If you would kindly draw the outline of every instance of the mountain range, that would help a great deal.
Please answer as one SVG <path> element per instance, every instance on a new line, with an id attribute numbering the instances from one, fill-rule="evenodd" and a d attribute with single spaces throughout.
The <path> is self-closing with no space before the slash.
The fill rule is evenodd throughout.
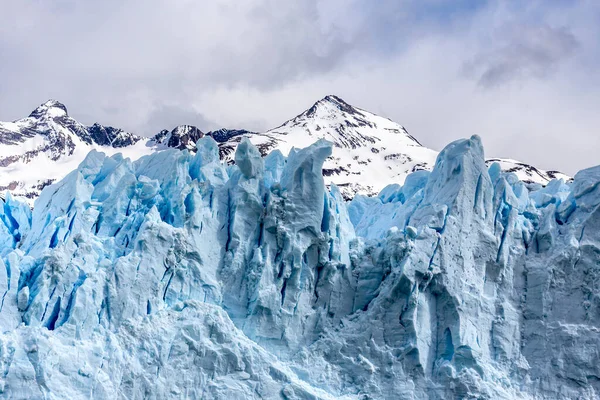
<path id="1" fill-rule="evenodd" d="M 252 132 L 241 129 L 222 129 L 205 133 L 195 126 L 184 125 L 162 130 L 151 137 L 144 137 L 116 128 L 96 123 L 88 127 L 69 116 L 66 106 L 55 100 L 49 100 L 35 109 L 28 117 L 11 122 L 0 122 L 0 191 L 10 190 L 13 195 L 28 198 L 31 205 L 44 187 L 62 178 L 79 165 L 91 150 L 100 150 L 109 156 L 118 153 L 133 160 L 171 147 L 195 152 L 197 139 L 210 135 L 218 142 L 220 158 L 232 165 L 235 150 L 242 139 L 247 137 L 259 150 L 263 156 L 276 149 L 287 156 L 292 148 L 301 148 L 319 139 L 325 139 L 333 143 L 333 154 L 324 162 L 323 173 L 327 185 L 334 183 L 339 187 L 344 198 L 348 200 L 359 194 L 373 196 L 390 183 L 402 183 L 409 173 L 419 170 L 432 170 L 438 152 L 425 147 L 402 126 L 392 121 L 351 105 L 335 95 L 328 95 L 297 116 L 266 132 Z M 498 161 L 504 171 L 513 172 L 527 184 L 543 186 L 556 177 L 570 180 L 569 176 L 556 171 L 545 171 L 528 164 L 508 159 L 487 159 L 488 164 Z"/>

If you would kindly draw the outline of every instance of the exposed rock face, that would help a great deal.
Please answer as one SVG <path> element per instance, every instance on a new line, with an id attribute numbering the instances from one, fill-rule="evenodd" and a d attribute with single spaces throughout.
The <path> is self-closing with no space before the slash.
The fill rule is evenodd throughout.
<path id="1" fill-rule="evenodd" d="M 109 146 L 119 148 L 130 146 L 138 142 L 141 138 L 116 128 L 103 126 L 95 122 L 91 127 L 87 128 L 88 134 L 92 142 L 101 146 Z"/>
<path id="2" fill-rule="evenodd" d="M 223 129 L 225 128 L 214 131 L 206 132 L 206 135 L 212 137 L 216 142 L 221 143 L 227 142 L 229 140 L 234 137 L 242 135 L 254 134 L 256 132 L 253 132 L 241 129 Z"/>
<path id="3" fill-rule="evenodd" d="M 404 185 L 391 185 L 374 198 L 358 196 L 347 206 L 335 185 L 328 191 L 321 172 L 333 146 L 322 140 L 305 149 L 292 151 L 287 158 L 276 150 L 263 159 L 258 148 L 242 138 L 235 154 L 236 165 L 226 166 L 219 161 L 218 144 L 208 136 L 199 140 L 195 154 L 169 149 L 135 161 L 94 152 L 65 179 L 44 189 L 33 210 L 7 195 L 0 210 L 0 393 L 9 398 L 66 398 L 113 397 L 136 398 L 391 398 L 424 399 L 475 398 L 595 399 L 600 393 L 600 167 L 579 172 L 572 183 L 556 180 L 540 190 L 531 190 L 512 173 L 503 173 L 498 163 L 487 167 L 479 137 L 453 142 L 439 154 L 432 172 L 420 170 L 408 176 Z"/>
<path id="4" fill-rule="evenodd" d="M 179 125 L 171 131 L 163 130 L 153 137 L 153 141 L 159 144 L 161 144 L 167 147 L 183 150 L 185 149 L 195 151 L 195 145 L 198 140 L 204 136 L 204 133 L 200 131 L 197 127 L 189 125 Z"/>

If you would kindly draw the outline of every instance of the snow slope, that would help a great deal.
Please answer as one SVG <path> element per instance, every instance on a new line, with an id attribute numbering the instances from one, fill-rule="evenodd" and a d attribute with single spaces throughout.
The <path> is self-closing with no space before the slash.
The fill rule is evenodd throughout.
<path id="1" fill-rule="evenodd" d="M 486 167 L 481 140 L 476 136 L 451 143 L 439 154 L 431 171 L 418 171 L 374 197 L 356 196 L 348 205 L 335 185 L 328 191 L 322 173 L 324 163 L 334 150 L 332 143 L 322 140 L 305 149 L 291 151 L 287 158 L 275 150 L 263 159 L 258 148 L 245 138 L 238 144 L 232 167 L 220 163 L 218 145 L 210 136 L 199 139 L 196 154 L 169 148 L 133 161 L 92 151 L 77 169 L 41 192 L 33 210 L 8 194 L 0 209 L 0 398 L 117 398 L 444 399 L 597 399 L 600 393 L 600 166 L 579 172 L 571 184 L 555 179 L 544 188 L 532 190 L 513 173 L 502 172 L 499 163 Z"/>
<path id="2" fill-rule="evenodd" d="M 431 170 L 438 153 L 423 146 L 399 124 L 348 104 L 338 97 L 330 95 L 320 100 L 307 110 L 278 127 L 263 133 L 227 129 L 205 133 L 193 126 L 182 125 L 170 130 L 163 130 L 151 138 L 142 138 L 118 129 L 97 124 L 87 127 L 69 117 L 65 106 L 55 100 L 48 101 L 33 111 L 29 117 L 14 122 L 0 123 L 0 190 L 10 189 L 14 195 L 28 197 L 31 204 L 44 186 L 63 177 L 83 160 L 88 152 L 94 149 L 109 154 L 120 152 L 133 160 L 145 155 L 169 148 L 194 151 L 196 141 L 206 135 L 213 137 L 219 144 L 221 158 L 232 164 L 236 147 L 245 136 L 265 155 L 276 148 L 286 156 L 292 148 L 301 148 L 319 139 L 325 139 L 333 143 L 333 153 L 325 162 L 323 170 L 327 186 L 334 183 L 339 187 L 344 198 L 351 199 L 356 194 L 375 195 L 391 182 L 401 183 L 409 173 L 419 170 Z M 488 162 L 498 161 L 504 170 L 516 173 L 519 178 L 529 183 L 545 185 L 554 178 L 570 179 L 566 175 L 553 171 L 541 171 L 530 165 L 507 159 L 493 159 Z"/>

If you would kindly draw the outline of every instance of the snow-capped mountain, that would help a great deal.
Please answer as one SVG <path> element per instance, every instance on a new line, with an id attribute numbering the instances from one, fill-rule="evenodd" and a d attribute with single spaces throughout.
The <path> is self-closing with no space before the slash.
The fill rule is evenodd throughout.
<path id="1" fill-rule="evenodd" d="M 437 152 L 424 147 L 400 125 L 390 120 L 351 106 L 338 97 L 329 95 L 317 102 L 307 110 L 278 127 L 262 133 L 237 136 L 220 145 L 222 154 L 227 161 L 232 161 L 236 146 L 243 137 L 248 137 L 259 149 L 262 154 L 266 154 L 275 149 L 280 150 L 286 156 L 292 148 L 300 148 L 319 139 L 324 139 L 333 143 L 333 154 L 326 160 L 323 171 L 327 184 L 334 183 L 340 188 L 345 198 L 352 198 L 356 193 L 372 195 L 376 194 L 389 183 L 395 182 L 402 183 L 407 174 L 422 169 L 430 170 L 433 166 Z"/>
<path id="2" fill-rule="evenodd" d="M 194 152 L 197 140 L 206 135 L 214 138 L 219 144 L 221 158 L 230 163 L 234 162 L 233 156 L 238 145 L 245 136 L 258 147 L 262 155 L 276 149 L 287 156 L 292 148 L 301 148 L 319 139 L 325 139 L 333 143 L 333 153 L 325 162 L 323 171 L 327 185 L 334 183 L 339 187 L 345 199 L 350 199 L 356 194 L 374 195 L 390 183 L 401 184 L 409 173 L 419 170 L 432 170 L 438 152 L 423 146 L 400 125 L 390 120 L 350 105 L 337 96 L 329 95 L 318 101 L 310 108 L 276 128 L 261 133 L 223 129 L 205 133 L 192 125 L 181 125 L 171 130 L 163 130 L 150 138 L 143 138 L 116 128 L 95 124 L 87 127 L 70 117 L 65 106 L 59 102 L 51 100 L 41 105 L 26 118 L 14 122 L 0 123 L 0 191 L 8 189 L 16 195 L 35 199 L 43 187 L 63 177 L 80 163 L 91 149 L 95 149 L 110 155 L 120 152 L 133 160 L 145 155 L 168 148 L 175 148 Z M 530 165 L 507 159 L 489 159 L 489 163 L 497 161 L 504 170 L 513 172 L 524 182 L 544 185 L 554 178 L 571 179 L 560 172 L 540 170 Z"/>
<path id="3" fill-rule="evenodd" d="M 12 122 L 0 122 L 0 190 L 11 190 L 14 194 L 30 198 L 36 198 L 43 187 L 63 177 L 78 165 L 92 149 L 100 150 L 108 154 L 123 153 L 125 157 L 137 158 L 152 151 L 143 138 L 113 127 L 97 124 L 87 127 L 70 117 L 65 106 L 59 102 L 50 100 L 36 108 L 28 117 Z"/>
<path id="4" fill-rule="evenodd" d="M 96 123 L 90 126 L 85 126 L 69 116 L 65 105 L 55 100 L 49 100 L 34 110 L 28 117 L 12 122 L 0 122 L 0 192 L 7 190 L 17 196 L 27 198 L 31 205 L 44 187 L 62 178 L 69 172 L 77 167 L 91 150 L 101 151 L 108 155 L 119 153 L 134 160 L 146 155 L 169 148 L 174 148 L 195 152 L 195 142 L 205 135 L 213 137 L 217 142 L 225 142 L 235 136 L 252 133 L 245 130 L 235 130 L 223 129 L 204 133 L 193 125 L 180 125 L 171 130 L 163 130 L 150 138 L 141 137 L 117 128 Z"/>

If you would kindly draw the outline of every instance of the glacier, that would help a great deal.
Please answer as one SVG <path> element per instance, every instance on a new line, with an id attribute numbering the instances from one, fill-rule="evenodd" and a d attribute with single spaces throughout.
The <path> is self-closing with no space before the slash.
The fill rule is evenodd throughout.
<path id="1" fill-rule="evenodd" d="M 377 197 L 356 196 L 347 203 L 336 186 L 326 189 L 322 165 L 332 152 L 332 144 L 323 139 L 304 149 L 292 148 L 287 158 L 277 149 L 263 159 L 258 149 L 245 137 L 236 148 L 234 165 L 221 164 L 218 144 L 210 136 L 199 139 L 195 151 L 168 149 L 135 160 L 93 151 L 66 178 L 44 189 L 32 208 L 7 194 L 0 202 L 0 399 L 198 398 L 365 399 L 594 399 L 600 397 L 600 166 L 577 173 L 571 183 L 556 178 L 545 187 L 531 188 L 496 163 L 487 168 L 479 136 L 450 143 L 438 156 L 432 171 L 415 171 L 401 184 L 388 185 Z"/>

